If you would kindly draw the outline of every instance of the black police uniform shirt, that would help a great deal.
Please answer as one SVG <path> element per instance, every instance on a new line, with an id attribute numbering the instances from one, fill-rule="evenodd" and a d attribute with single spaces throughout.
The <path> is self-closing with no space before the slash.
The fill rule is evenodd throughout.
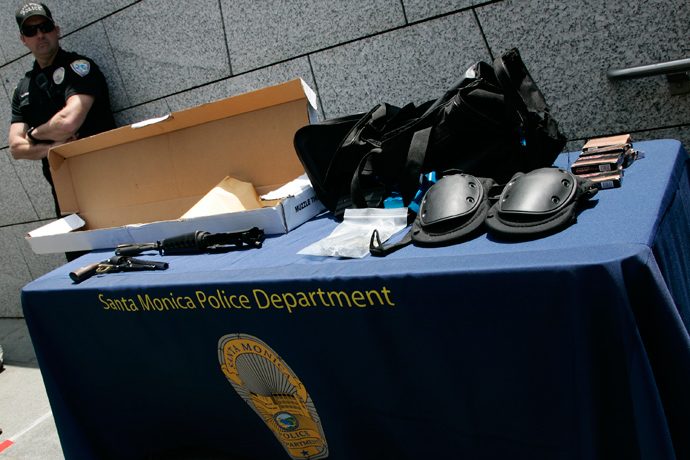
<path id="1" fill-rule="evenodd" d="M 36 127 L 48 121 L 60 110 L 65 107 L 67 99 L 74 95 L 81 94 L 94 96 L 94 103 L 78 132 L 80 139 L 115 128 L 115 124 L 110 105 L 108 87 L 104 76 L 96 64 L 90 59 L 75 53 L 65 51 L 60 48 L 52 65 L 43 69 L 35 62 L 32 70 L 27 73 L 15 89 L 12 98 L 12 108 L 11 123 L 23 122 L 32 127 Z M 43 173 L 52 187 L 52 182 L 47 159 L 43 158 Z"/>

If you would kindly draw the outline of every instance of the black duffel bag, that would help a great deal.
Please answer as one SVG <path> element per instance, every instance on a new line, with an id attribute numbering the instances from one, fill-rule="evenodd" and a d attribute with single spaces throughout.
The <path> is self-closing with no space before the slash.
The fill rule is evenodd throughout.
<path id="1" fill-rule="evenodd" d="M 493 178 L 497 183 L 505 183 L 517 172 L 525 173 L 541 167 L 551 166 L 567 141 L 559 132 L 542 94 L 535 85 L 516 48 L 502 54 L 492 65 L 481 61 L 468 69 L 459 81 L 438 98 L 417 106 L 409 104 L 401 108 L 386 104 L 378 104 L 367 113 L 333 119 L 300 128 L 294 137 L 295 149 L 320 200 L 337 217 L 341 217 L 346 208 L 378 207 L 393 193 L 399 194 L 407 206 L 418 191 L 420 174 L 455 169 L 476 176 Z"/>

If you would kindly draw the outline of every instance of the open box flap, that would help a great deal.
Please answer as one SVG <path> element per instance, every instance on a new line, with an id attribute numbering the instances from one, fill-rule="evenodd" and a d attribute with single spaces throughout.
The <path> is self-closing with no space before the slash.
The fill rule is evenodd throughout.
<path id="1" fill-rule="evenodd" d="M 302 99 L 306 99 L 310 106 L 316 107 L 316 95 L 302 79 L 296 79 L 284 83 L 211 102 L 163 116 L 152 123 L 139 123 L 119 128 L 53 148 L 48 157 L 52 168 L 58 169 L 61 163 L 58 157 L 67 158 L 101 149 L 103 145 L 112 146 L 130 143 L 142 139 L 172 132 L 189 127 L 277 105 Z"/>
<path id="2" fill-rule="evenodd" d="M 227 175 L 252 184 L 259 190 L 275 184 L 284 185 L 305 172 L 294 150 L 293 140 L 295 131 L 310 122 L 307 108 L 310 104 L 300 79 L 178 112 L 162 120 L 136 129 L 129 127 L 121 128 L 51 149 L 49 159 L 60 206 L 63 213 L 79 213 L 83 216 L 109 216 L 106 220 L 91 220 L 85 217 L 89 229 L 132 224 L 140 221 L 142 214 L 139 210 L 159 206 L 152 215 L 157 220 L 176 219 L 185 212 L 172 204 L 197 201 Z M 170 213 L 164 214 L 165 208 L 171 208 Z"/>

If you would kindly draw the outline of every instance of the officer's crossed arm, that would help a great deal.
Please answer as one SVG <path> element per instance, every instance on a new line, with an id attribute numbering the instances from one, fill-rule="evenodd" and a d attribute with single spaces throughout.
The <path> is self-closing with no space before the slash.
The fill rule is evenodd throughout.
<path id="1" fill-rule="evenodd" d="M 50 148 L 77 139 L 79 129 L 83 123 L 95 99 L 92 95 L 78 94 L 69 97 L 66 102 L 66 106 L 57 113 L 47 122 L 28 132 L 32 128 L 25 123 L 13 123 L 10 128 L 9 141 L 11 155 L 16 159 L 27 159 L 36 160 L 46 157 Z"/>
<path id="2" fill-rule="evenodd" d="M 26 123 L 19 122 L 11 124 L 9 134 L 9 149 L 14 159 L 18 159 L 39 160 L 46 157 L 50 148 L 58 144 L 52 143 L 32 143 L 26 140 L 26 134 L 30 128 Z"/>

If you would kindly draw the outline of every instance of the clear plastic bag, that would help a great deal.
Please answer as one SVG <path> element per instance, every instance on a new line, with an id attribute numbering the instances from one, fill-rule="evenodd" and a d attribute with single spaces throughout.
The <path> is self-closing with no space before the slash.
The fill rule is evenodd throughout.
<path id="1" fill-rule="evenodd" d="M 378 230 L 382 243 L 407 226 L 407 208 L 384 209 L 376 208 L 350 209 L 345 210 L 343 222 L 327 237 L 299 251 L 298 254 L 352 258 L 361 258 L 369 253 L 370 240 L 373 230 Z"/>

